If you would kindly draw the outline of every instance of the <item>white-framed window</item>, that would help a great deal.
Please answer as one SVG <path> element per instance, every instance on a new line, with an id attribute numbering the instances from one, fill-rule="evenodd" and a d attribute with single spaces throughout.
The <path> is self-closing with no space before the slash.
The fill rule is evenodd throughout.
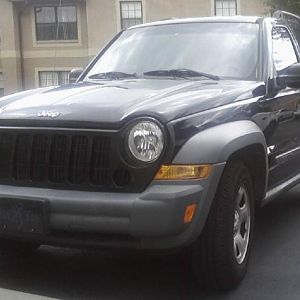
<path id="1" fill-rule="evenodd" d="M 129 27 L 143 23 L 143 2 L 141 1 L 120 1 L 120 11 L 121 29 L 125 29 Z"/>
<path id="2" fill-rule="evenodd" d="M 218 16 L 232 16 L 237 15 L 237 0 L 215 0 L 215 15 Z"/>
<path id="3" fill-rule="evenodd" d="M 69 5 L 67 6 L 39 6 L 34 8 L 35 14 L 36 38 L 37 41 L 52 41 L 56 40 L 65 41 L 71 41 L 78 40 L 78 32 L 77 11 L 77 7 Z"/>
<path id="4" fill-rule="evenodd" d="M 0 72 L 0 97 L 4 96 L 4 89 L 3 78 L 3 74 L 4 73 Z"/>
<path id="5" fill-rule="evenodd" d="M 39 71 L 38 73 L 39 85 L 40 87 L 57 86 L 67 84 L 69 83 L 69 71 Z"/>

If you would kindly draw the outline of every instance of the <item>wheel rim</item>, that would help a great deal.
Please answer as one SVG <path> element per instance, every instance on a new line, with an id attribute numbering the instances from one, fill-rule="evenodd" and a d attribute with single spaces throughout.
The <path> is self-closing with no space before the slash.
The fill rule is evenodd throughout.
<path id="1" fill-rule="evenodd" d="M 250 201 L 248 193 L 245 187 L 241 186 L 238 191 L 238 193 L 235 204 L 234 223 L 234 252 L 236 260 L 238 264 L 242 264 L 244 261 L 247 253 L 249 242 L 251 222 L 250 207 Z"/>

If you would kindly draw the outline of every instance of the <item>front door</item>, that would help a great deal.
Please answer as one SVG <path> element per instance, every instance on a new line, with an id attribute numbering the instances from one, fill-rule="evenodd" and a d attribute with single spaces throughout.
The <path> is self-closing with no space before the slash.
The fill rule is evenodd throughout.
<path id="1" fill-rule="evenodd" d="M 269 159 L 269 167 L 270 167 L 268 188 L 271 189 L 297 175 L 300 168 L 300 89 L 287 87 L 278 92 L 275 96 L 265 99 L 262 105 L 265 111 L 269 112 L 270 118 L 270 124 L 266 129 L 265 133 L 267 140 Z M 282 26 L 275 26 L 272 31 L 273 41 L 273 57 L 276 70 L 278 74 L 284 74 L 289 66 L 298 62 L 298 56 L 290 34 L 287 28 Z"/>

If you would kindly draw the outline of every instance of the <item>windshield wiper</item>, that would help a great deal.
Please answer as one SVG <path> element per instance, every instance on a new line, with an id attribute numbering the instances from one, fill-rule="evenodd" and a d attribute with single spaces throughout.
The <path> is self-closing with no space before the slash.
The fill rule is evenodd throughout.
<path id="1" fill-rule="evenodd" d="M 131 78 L 137 78 L 137 75 L 135 74 L 131 74 L 122 72 L 118 72 L 114 71 L 115 72 L 106 72 L 94 74 L 88 77 L 88 79 L 106 79 L 115 80 Z"/>
<path id="2" fill-rule="evenodd" d="M 146 76 L 167 76 L 183 78 L 196 77 L 205 77 L 214 80 L 220 80 L 220 77 L 215 75 L 202 72 L 195 71 L 190 69 L 172 69 L 168 70 L 157 70 L 146 72 L 143 74 Z"/>

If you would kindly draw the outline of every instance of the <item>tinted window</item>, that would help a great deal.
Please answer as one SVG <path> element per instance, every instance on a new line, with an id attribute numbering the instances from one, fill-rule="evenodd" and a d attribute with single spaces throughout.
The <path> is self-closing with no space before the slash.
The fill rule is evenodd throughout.
<path id="1" fill-rule="evenodd" d="M 115 71 L 129 73 L 135 73 L 140 76 L 145 72 L 156 70 L 180 69 L 185 68 L 217 75 L 223 78 L 231 78 L 245 80 L 256 80 L 258 48 L 258 37 L 259 27 L 257 24 L 239 23 L 190 23 L 188 24 L 176 24 L 138 28 L 125 31 L 120 37 L 106 52 L 97 62 L 93 68 L 89 73 L 88 76 L 98 73 Z"/>
<path id="2" fill-rule="evenodd" d="M 275 66 L 277 71 L 281 71 L 298 61 L 297 58 L 292 42 L 290 35 L 287 29 L 283 27 L 274 27 L 273 30 L 272 34 L 273 40 L 273 57 Z"/>

